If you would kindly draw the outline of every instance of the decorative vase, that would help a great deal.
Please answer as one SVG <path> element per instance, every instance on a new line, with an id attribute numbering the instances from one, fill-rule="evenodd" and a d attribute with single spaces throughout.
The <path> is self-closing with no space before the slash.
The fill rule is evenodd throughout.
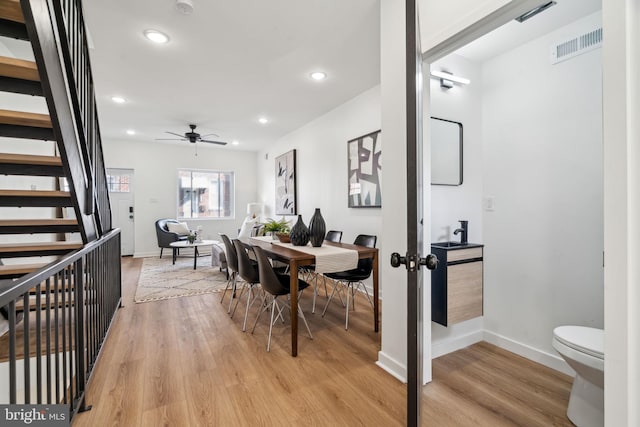
<path id="1" fill-rule="evenodd" d="M 309 226 L 309 231 L 310 241 L 313 247 L 321 247 L 325 237 L 326 231 L 326 224 L 322 216 L 319 208 L 316 208 L 314 213 L 310 221 Z"/>
<path id="2" fill-rule="evenodd" d="M 302 220 L 301 215 L 298 215 L 298 219 L 295 225 L 291 228 L 290 233 L 290 240 L 293 246 L 305 246 L 309 241 L 309 230 Z"/>

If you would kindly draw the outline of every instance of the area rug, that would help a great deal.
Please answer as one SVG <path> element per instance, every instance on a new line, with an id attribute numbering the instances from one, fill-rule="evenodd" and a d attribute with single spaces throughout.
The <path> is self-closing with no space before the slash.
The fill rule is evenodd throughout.
<path id="1" fill-rule="evenodd" d="M 220 272 L 218 267 L 211 267 L 211 256 L 198 257 L 197 269 L 193 270 L 193 257 L 179 257 L 173 266 L 171 257 L 159 258 L 144 258 L 140 275 L 134 299 L 135 303 L 149 302 L 174 298 L 198 295 L 223 291 L 226 285 L 226 273 Z"/>

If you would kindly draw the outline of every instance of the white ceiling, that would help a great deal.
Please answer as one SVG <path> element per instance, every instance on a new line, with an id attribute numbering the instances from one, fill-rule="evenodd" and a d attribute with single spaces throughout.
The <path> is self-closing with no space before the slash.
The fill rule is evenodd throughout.
<path id="1" fill-rule="evenodd" d="M 194 13 L 184 16 L 175 7 L 175 0 L 83 0 L 84 12 L 93 47 L 91 55 L 103 141 L 130 139 L 152 142 L 156 144 L 173 143 L 154 139 L 172 137 L 164 131 L 187 132 L 189 123 L 197 123 L 200 134 L 217 133 L 222 141 L 240 141 L 238 146 L 228 145 L 219 149 L 258 150 L 380 82 L 380 0 L 273 0 L 265 1 L 239 0 L 227 1 L 193 0 Z M 455 52 L 469 59 L 482 62 L 600 9 L 601 0 L 559 0 L 558 4 L 523 24 L 513 21 Z M 145 39 L 142 33 L 148 27 L 164 31 L 172 38 L 168 44 L 156 45 Z M 5 38 L 5 47 L 19 57 L 29 57 L 24 45 Z M 308 74 L 317 69 L 329 73 L 324 82 L 311 81 Z M 110 99 L 119 94 L 129 101 L 124 104 L 115 104 Z M 272 121 L 262 126 L 256 121 L 262 114 Z M 128 128 L 138 132 L 135 136 L 125 135 Z M 187 142 L 174 142 L 188 146 Z"/>
<path id="2" fill-rule="evenodd" d="M 278 0 L 261 1 L 243 0 L 223 1 L 193 0 L 194 14 L 184 16 L 175 8 L 176 0 L 83 0 L 84 12 L 93 47 L 91 55 L 103 141 L 129 139 L 149 141 L 170 137 L 165 131 L 184 133 L 190 123 L 197 123 L 200 134 L 217 133 L 222 141 L 240 141 L 237 147 L 229 145 L 221 149 L 257 150 L 380 82 L 380 49 L 379 0 L 324 0 L 320 1 Z M 144 38 L 143 30 L 150 28 L 161 30 L 170 36 L 170 42 L 163 45 L 153 44 Z M 321 82 L 312 81 L 308 74 L 317 70 L 328 72 L 328 78 Z M 124 104 L 114 104 L 110 98 L 118 94 L 129 101 Z M 256 122 L 261 115 L 272 120 L 266 126 Z M 125 134 L 126 129 L 134 129 L 137 133 L 133 138 Z"/>
<path id="3" fill-rule="evenodd" d="M 601 9 L 601 0 L 556 0 L 557 4 L 526 21 L 521 23 L 514 20 L 457 50 L 455 53 L 468 59 L 479 62 L 483 62 L 509 50 L 542 36 Z M 541 4 L 547 3 L 545 0 L 541 0 Z"/>

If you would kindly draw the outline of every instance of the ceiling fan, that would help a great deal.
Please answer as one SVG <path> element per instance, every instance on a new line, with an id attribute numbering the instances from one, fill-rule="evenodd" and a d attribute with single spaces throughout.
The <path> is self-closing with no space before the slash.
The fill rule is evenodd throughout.
<path id="1" fill-rule="evenodd" d="M 211 143 L 221 145 L 226 145 L 226 142 L 203 139 L 206 137 L 211 136 L 219 137 L 214 133 L 204 135 L 194 132 L 197 126 L 194 124 L 189 124 L 191 131 L 187 132 L 182 135 L 174 132 L 166 131 L 166 133 L 176 136 L 180 138 L 159 138 L 155 140 L 175 140 L 188 141 L 192 143 L 201 142 Z"/>

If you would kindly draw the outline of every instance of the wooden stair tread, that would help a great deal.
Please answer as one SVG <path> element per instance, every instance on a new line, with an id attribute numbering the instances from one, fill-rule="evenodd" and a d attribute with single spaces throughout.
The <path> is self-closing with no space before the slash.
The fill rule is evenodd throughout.
<path id="1" fill-rule="evenodd" d="M 25 23 L 25 21 L 20 4 L 19 0 L 2 0 L 0 3 L 0 18 L 11 21 L 21 23 Z"/>
<path id="2" fill-rule="evenodd" d="M 69 294 L 69 297 L 65 298 L 65 302 L 63 303 L 59 297 L 57 305 L 52 299 L 48 306 L 45 298 L 41 298 L 40 305 L 37 305 L 34 297 L 30 297 L 29 307 L 29 311 L 35 311 L 36 309 L 43 310 L 55 308 L 68 307 L 70 303 L 72 306 L 73 304 L 72 294 Z M 17 313 L 24 312 L 24 301 L 20 298 L 15 305 L 15 309 Z"/>
<path id="3" fill-rule="evenodd" d="M 36 63 L 32 61 L 28 61 L 10 57 L 0 56 L 0 76 L 32 81 L 39 81 L 39 75 Z"/>
<path id="4" fill-rule="evenodd" d="M 52 219 L 22 219 L 0 220 L 0 227 L 17 226 L 45 226 L 68 225 L 77 225 L 78 223 L 76 219 L 58 219 L 54 218 Z"/>
<path id="5" fill-rule="evenodd" d="M 70 192 L 47 190 L 0 190 L 0 196 L 21 197 L 61 197 L 70 198 Z"/>
<path id="6" fill-rule="evenodd" d="M 23 252 L 36 252 L 41 251 L 64 250 L 70 251 L 82 248 L 82 243 L 70 242 L 38 242 L 34 243 L 6 243 L 0 244 L 0 255 L 4 253 L 20 251 Z"/>
<path id="7" fill-rule="evenodd" d="M 34 113 L 5 110 L 0 109 L 0 124 L 45 128 L 52 128 L 51 120 L 49 115 L 45 114 Z"/>
<path id="8" fill-rule="evenodd" d="M 15 164 L 34 165 L 57 166 L 61 166 L 62 164 L 61 158 L 56 156 L 30 155 L 24 154 L 4 153 L 0 153 L 0 164 Z"/>
<path id="9" fill-rule="evenodd" d="M 65 292 L 74 290 L 74 286 L 66 282 L 63 284 L 59 284 L 57 291 L 54 286 L 53 281 L 50 286 L 49 293 L 54 294 L 57 292 Z M 29 290 L 30 295 L 35 295 L 38 293 L 45 294 L 46 296 L 47 292 L 46 285 L 43 283 L 40 288 L 39 292 L 36 287 Z"/>
<path id="10" fill-rule="evenodd" d="M 21 263 L 23 264 L 4 265 L 0 265 L 0 277 L 16 277 L 28 274 L 38 270 L 48 265 L 47 263 Z M 39 293 L 43 294 L 60 292 L 73 291 L 74 286 L 67 281 L 63 281 L 63 283 L 59 283 L 57 289 L 54 283 L 53 280 L 50 284 L 48 292 L 45 282 L 40 285 L 40 290 L 36 287 L 30 289 L 29 292 L 32 295 Z"/>
<path id="11" fill-rule="evenodd" d="M 21 274 L 27 274 L 37 270 L 48 264 L 40 263 L 24 263 L 26 264 L 4 265 L 0 265 L 0 276 L 16 275 Z"/>

